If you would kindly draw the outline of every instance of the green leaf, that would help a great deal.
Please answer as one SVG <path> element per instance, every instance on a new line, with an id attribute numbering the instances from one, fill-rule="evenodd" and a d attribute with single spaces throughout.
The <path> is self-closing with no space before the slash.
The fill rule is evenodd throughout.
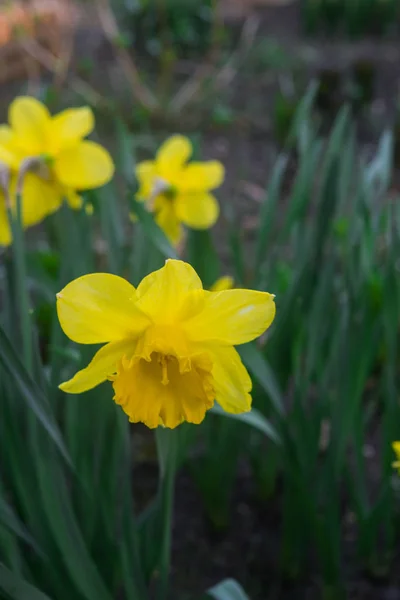
<path id="1" fill-rule="evenodd" d="M 280 415 L 284 415 L 284 409 L 282 395 L 278 383 L 270 366 L 262 353 L 254 343 L 250 343 L 239 346 L 237 349 L 244 363 L 252 373 L 269 397 L 276 411 Z"/>
<path id="2" fill-rule="evenodd" d="M 257 285 L 260 279 L 260 271 L 262 264 L 266 257 L 267 251 L 270 245 L 270 238 L 275 222 L 275 218 L 280 195 L 282 182 L 288 160 L 288 156 L 282 153 L 278 158 L 272 174 L 270 183 L 267 190 L 266 196 L 263 202 L 260 213 L 260 220 L 257 234 L 255 258 L 255 268 L 254 279 Z"/>
<path id="3" fill-rule="evenodd" d="M 52 417 L 47 399 L 41 390 L 31 377 L 20 361 L 5 333 L 0 325 L 0 363 L 8 373 L 30 409 L 35 415 L 54 443 L 67 462 L 71 465 L 71 461 L 60 432 L 57 425 Z"/>
<path id="4" fill-rule="evenodd" d="M 207 591 L 207 595 L 212 596 L 216 600 L 250 600 L 249 596 L 245 592 L 241 586 L 233 579 L 226 579 L 221 582 Z"/>
<path id="5" fill-rule="evenodd" d="M 249 412 L 237 414 L 226 412 L 222 407 L 217 404 L 215 404 L 210 410 L 211 413 L 239 421 L 256 429 L 265 435 L 277 444 L 281 443 L 280 437 L 272 425 L 258 410 L 254 408 Z"/>
<path id="6" fill-rule="evenodd" d="M 4 564 L 0 563 L 0 589 L 12 600 L 51 600 L 49 597 L 11 571 Z"/>
<path id="7" fill-rule="evenodd" d="M 92 558 L 89 548 L 84 538 L 70 498 L 69 483 L 66 479 L 57 456 L 46 439 L 40 439 L 39 455 L 36 461 L 36 466 L 38 475 L 39 489 L 43 506 L 51 530 L 53 542 L 58 546 L 64 565 L 81 596 L 87 600 L 111 600 L 112 596 L 108 590 L 98 566 Z M 87 520 L 90 513 L 86 513 Z M 80 488 L 80 494 L 84 490 Z"/>
<path id="8" fill-rule="evenodd" d="M 178 258 L 176 251 L 172 246 L 163 231 L 157 225 L 151 213 L 147 211 L 143 203 L 139 202 L 132 198 L 131 203 L 133 210 L 143 227 L 143 229 L 148 237 L 166 258 Z"/>
<path id="9" fill-rule="evenodd" d="M 12 532 L 16 536 L 28 544 L 34 549 L 37 554 L 43 554 L 32 537 L 24 526 L 20 521 L 14 511 L 8 504 L 5 499 L 0 496 L 0 522 L 3 522 L 4 526 Z"/>
<path id="10" fill-rule="evenodd" d="M 209 288 L 213 285 L 219 276 L 220 268 L 218 255 L 213 243 L 210 231 L 189 230 L 187 241 L 187 259 L 196 271 L 201 279 L 205 287 Z"/>

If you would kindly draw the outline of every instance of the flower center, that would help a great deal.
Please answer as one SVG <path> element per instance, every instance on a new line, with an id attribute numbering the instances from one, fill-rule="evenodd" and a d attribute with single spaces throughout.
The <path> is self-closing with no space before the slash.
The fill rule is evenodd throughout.
<path id="1" fill-rule="evenodd" d="M 213 406 L 215 393 L 212 372 L 212 364 L 207 354 L 200 354 L 189 357 L 183 357 L 156 351 L 147 356 L 134 356 L 131 360 L 123 359 L 119 363 L 116 374 L 111 378 L 115 394 L 114 399 L 116 403 L 120 405 L 132 422 L 143 422 L 149 427 L 154 428 L 160 424 L 173 429 L 184 420 L 194 423 L 200 423 L 204 418 L 206 411 Z"/>
<path id="2" fill-rule="evenodd" d="M 176 187 L 171 185 L 170 187 L 166 189 L 163 193 L 164 198 L 170 201 L 173 201 L 175 198 L 177 194 L 177 190 Z"/>
<path id="3" fill-rule="evenodd" d="M 168 362 L 170 365 L 170 369 L 172 366 L 172 362 L 177 360 L 174 356 L 168 355 L 164 355 L 159 353 L 155 353 L 157 362 L 161 367 L 161 381 L 162 385 L 168 385 L 170 381 L 169 382 L 168 371 Z"/>
<path id="4" fill-rule="evenodd" d="M 160 200 L 166 200 L 172 202 L 175 198 L 177 194 L 177 190 L 175 186 L 171 185 L 168 181 L 160 177 L 155 177 L 151 193 L 147 203 L 148 206 L 151 211 L 155 210 L 156 212 L 160 207 Z"/>
<path id="5" fill-rule="evenodd" d="M 35 157 L 31 157 L 24 160 L 20 168 L 19 177 L 22 179 L 26 173 L 30 172 L 35 174 L 41 178 L 47 181 L 51 181 L 52 177 L 51 169 L 53 163 L 52 158 L 47 155 L 42 155 Z"/>

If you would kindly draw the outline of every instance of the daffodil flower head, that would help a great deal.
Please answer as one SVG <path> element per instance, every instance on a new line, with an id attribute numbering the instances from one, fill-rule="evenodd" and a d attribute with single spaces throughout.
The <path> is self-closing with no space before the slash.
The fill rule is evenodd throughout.
<path id="1" fill-rule="evenodd" d="M 393 441 L 392 447 L 396 455 L 396 459 L 392 464 L 393 468 L 397 469 L 399 474 L 400 474 L 400 441 L 395 441 L 394 443 Z"/>
<path id="2" fill-rule="evenodd" d="M 0 161 L 9 166 L 13 173 L 10 186 L 11 198 L 15 197 L 17 191 L 22 194 L 22 223 L 25 228 L 37 223 L 60 207 L 64 199 L 74 208 L 81 208 L 82 201 L 77 191 L 96 188 L 105 184 L 112 178 L 114 170 L 113 162 L 108 152 L 98 144 L 84 139 L 94 128 L 94 118 L 91 109 L 87 107 L 64 110 L 53 117 L 42 103 L 31 97 L 18 97 L 10 104 L 8 117 L 9 125 L 0 125 Z M 0 240 L 0 244 L 7 243 L 6 238 L 10 237 L 4 217 L 4 203 L 0 197 Z"/>
<path id="3" fill-rule="evenodd" d="M 215 293 L 204 290 L 201 282 L 194 269 L 187 263 L 177 260 L 168 260 L 163 268 L 145 277 L 136 289 L 124 279 L 110 274 L 89 274 L 72 281 L 57 296 L 57 307 L 60 324 L 67 336 L 75 342 L 86 344 L 105 344 L 96 354 L 89 365 L 59 387 L 67 393 L 81 393 L 94 387 L 108 379 L 113 383 L 115 402 L 120 405 L 132 422 L 142 422 L 152 429 L 161 424 L 172 429 L 184 421 L 199 424 L 216 399 L 227 412 L 238 413 L 249 411 L 251 407 L 251 380 L 234 346 L 251 341 L 263 333 L 271 324 L 275 315 L 274 295 L 263 292 L 236 289 Z"/>
<path id="4" fill-rule="evenodd" d="M 154 161 L 145 161 L 138 164 L 136 168 L 136 173 L 139 184 L 137 199 L 145 202 L 148 209 L 155 213 L 156 221 L 174 245 L 178 245 L 182 238 L 183 232 L 182 224 L 194 229 L 207 229 L 213 226 L 219 217 L 219 205 L 211 191 L 220 186 L 224 178 L 224 169 L 222 164 L 218 161 L 195 162 L 187 163 L 192 153 L 192 146 L 189 139 L 183 136 L 176 135 L 166 140 L 157 153 Z"/>

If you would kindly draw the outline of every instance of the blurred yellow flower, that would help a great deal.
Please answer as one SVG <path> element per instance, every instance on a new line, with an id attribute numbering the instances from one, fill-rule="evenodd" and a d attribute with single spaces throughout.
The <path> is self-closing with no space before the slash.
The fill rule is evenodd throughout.
<path id="1" fill-rule="evenodd" d="M 210 291 L 215 292 L 216 292 L 233 289 L 234 285 L 234 281 L 233 277 L 229 276 L 223 276 L 218 279 L 215 282 L 210 288 Z"/>
<path id="2" fill-rule="evenodd" d="M 219 206 L 217 200 L 210 191 L 220 186 L 224 178 L 224 167 L 219 161 L 193 162 L 187 162 L 192 153 L 192 146 L 189 139 L 183 136 L 175 135 L 164 142 L 158 151 L 154 161 L 145 161 L 138 164 L 136 168 L 136 173 L 139 184 L 137 199 L 145 202 L 148 209 L 155 213 L 155 219 L 170 240 L 175 245 L 179 244 L 183 233 L 182 224 L 194 229 L 207 229 L 214 225 L 219 215 Z"/>
<path id="3" fill-rule="evenodd" d="M 203 290 L 202 284 L 194 269 L 187 263 L 177 260 L 167 260 L 164 267 L 144 278 L 136 289 L 124 279 L 114 275 L 101 273 L 86 275 L 71 282 L 57 296 L 57 307 L 60 324 L 67 336 L 74 341 L 83 344 L 106 344 L 97 352 L 89 365 L 59 387 L 67 393 L 80 393 L 93 388 L 107 379 L 112 381 L 115 394 L 114 398 L 133 422 L 142 422 L 152 429 L 161 424 L 172 429 L 184 421 L 199 424 L 216 399 L 227 412 L 238 413 L 249 411 L 251 407 L 251 380 L 233 345 L 246 343 L 261 335 L 271 324 L 275 315 L 274 296 L 269 293 L 238 289 L 215 293 Z"/>
<path id="4" fill-rule="evenodd" d="M 400 475 L 400 441 L 395 441 L 397 442 L 393 442 L 392 447 L 396 455 L 396 462 L 395 460 L 392 464 L 393 468 L 397 469 Z"/>
<path id="5" fill-rule="evenodd" d="M 104 185 L 112 178 L 114 170 L 113 162 L 108 152 L 98 144 L 84 139 L 94 128 L 94 118 L 91 109 L 87 107 L 65 110 L 53 117 L 41 102 L 31 97 L 17 97 L 9 107 L 9 125 L 0 125 L 0 161 L 11 169 L 13 174 L 11 182 L 11 203 L 15 204 L 15 193 L 17 176 L 22 182 L 22 199 L 23 203 L 22 218 L 23 226 L 28 227 L 39 222 L 47 215 L 57 210 L 65 198 L 72 208 L 81 208 L 82 201 L 77 191 L 95 188 Z M 0 244 L 10 243 L 10 234 L 7 222 L 3 220 L 5 213 L 4 198 L 0 198 Z"/>

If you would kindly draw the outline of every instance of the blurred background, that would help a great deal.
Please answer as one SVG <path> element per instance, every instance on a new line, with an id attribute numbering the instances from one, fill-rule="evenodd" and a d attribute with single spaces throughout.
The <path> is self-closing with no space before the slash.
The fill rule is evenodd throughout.
<path id="1" fill-rule="evenodd" d="M 133 172 L 134 160 L 150 157 L 170 133 L 188 134 L 200 156 L 224 162 L 227 177 L 218 195 L 223 214 L 212 235 L 220 262 L 220 274 L 232 274 L 236 284 L 276 292 L 278 316 L 268 344 L 245 358 L 254 378 L 254 405 L 268 418 L 277 435 L 264 436 L 240 423 L 210 419 L 198 435 L 178 476 L 172 558 L 174 598 L 185 599 L 227 577 L 235 577 L 253 600 L 292 599 L 400 600 L 400 481 L 393 467 L 392 442 L 400 438 L 399 375 L 400 288 L 400 2 L 394 0 L 0 0 L 0 116 L 5 123 L 9 102 L 20 93 L 36 95 L 54 112 L 66 106 L 91 105 L 96 115 L 96 134 L 115 157 L 121 172 Z M 134 482 L 140 510 L 155 490 L 158 473 L 151 439 L 140 426 L 134 441 Z M 210 286 L 215 281 L 214 252 L 193 236 L 190 260 Z M 117 124 L 123 124 L 133 164 L 122 163 Z M 37 314 L 46 345 L 46 303 Z"/>

